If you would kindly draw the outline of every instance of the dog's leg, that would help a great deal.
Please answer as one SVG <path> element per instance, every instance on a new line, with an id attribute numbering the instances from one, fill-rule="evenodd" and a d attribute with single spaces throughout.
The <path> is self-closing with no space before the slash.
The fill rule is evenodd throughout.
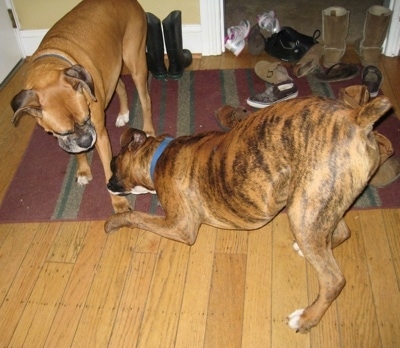
<path id="1" fill-rule="evenodd" d="M 117 127 L 121 127 L 128 123 L 129 121 L 129 112 L 128 99 L 126 90 L 125 85 L 121 79 L 119 79 L 116 88 L 116 92 L 119 98 L 120 108 L 118 116 L 116 120 L 116 125 Z"/>
<path id="2" fill-rule="evenodd" d="M 336 248 L 337 246 L 341 244 L 345 241 L 350 238 L 351 234 L 351 233 L 347 225 L 344 220 L 345 219 L 341 219 L 333 233 L 332 238 L 332 249 Z M 304 257 L 304 255 L 301 250 L 297 242 L 295 241 L 294 241 L 292 246 L 295 251 L 300 255 L 298 256 Z"/>
<path id="3" fill-rule="evenodd" d="M 77 160 L 77 175 L 76 173 L 77 183 L 80 185 L 85 185 L 89 183 L 92 179 L 93 178 L 91 172 L 90 166 L 89 166 L 86 153 L 80 153 L 75 155 Z"/>
<path id="4" fill-rule="evenodd" d="M 190 245 L 194 244 L 196 240 L 198 231 L 200 224 L 190 220 L 190 218 L 181 220 L 176 222 L 168 218 L 135 211 L 130 211 L 119 214 L 115 214 L 108 219 L 105 224 L 105 230 L 107 234 L 115 231 L 122 227 L 137 228 L 143 229 L 157 234 L 163 237 Z M 176 216 L 185 216 L 177 214 Z"/>
<path id="5" fill-rule="evenodd" d="M 336 228 L 333 233 L 332 240 L 332 249 L 336 248 L 338 246 L 350 238 L 351 234 L 351 233 L 344 219 L 342 218 L 339 222 Z"/>
<path id="6" fill-rule="evenodd" d="M 151 101 L 147 84 L 148 72 L 146 57 L 146 42 L 147 22 L 144 17 L 144 23 L 142 35 L 135 31 L 134 35 L 126 37 L 123 44 L 124 49 L 123 52 L 123 61 L 130 71 L 131 75 L 136 87 L 141 104 L 143 117 L 143 131 L 148 135 L 155 136 L 155 133 L 152 121 Z"/>
<path id="7" fill-rule="evenodd" d="M 301 250 L 307 260 L 314 268 L 317 273 L 319 284 L 319 294 L 317 298 L 311 305 L 304 309 L 297 310 L 290 315 L 288 324 L 291 328 L 303 333 L 307 332 L 313 327 L 318 324 L 322 317 L 333 301 L 337 298 L 345 284 L 345 279 L 334 258 L 332 252 L 332 248 L 333 244 L 338 245 L 343 241 L 346 234 L 347 227 L 342 219 L 336 227 L 335 237 L 333 237 L 335 226 L 334 217 L 330 217 L 324 216 L 324 219 L 320 219 L 320 224 L 315 221 L 310 221 L 305 222 L 303 216 L 319 216 L 302 211 L 301 214 L 295 213 L 289 209 L 288 214 L 292 231 Z"/>
<path id="8" fill-rule="evenodd" d="M 111 147 L 107 131 L 104 125 L 99 124 L 95 124 L 97 134 L 96 149 L 99 155 L 104 171 L 105 175 L 106 183 L 107 184 L 112 175 L 110 166 L 112 155 Z M 115 213 L 119 213 L 130 210 L 130 206 L 128 201 L 125 197 L 117 196 L 110 194 L 113 207 Z"/>

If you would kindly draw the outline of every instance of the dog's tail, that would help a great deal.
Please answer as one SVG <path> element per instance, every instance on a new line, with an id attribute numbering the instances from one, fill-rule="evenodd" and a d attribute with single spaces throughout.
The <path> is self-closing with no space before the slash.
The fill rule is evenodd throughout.
<path id="1" fill-rule="evenodd" d="M 388 98 L 384 96 L 379 96 L 373 100 L 357 109 L 354 110 L 355 114 L 355 121 L 361 128 L 365 129 L 368 134 L 372 129 L 373 124 L 387 112 L 391 109 L 391 104 Z"/>

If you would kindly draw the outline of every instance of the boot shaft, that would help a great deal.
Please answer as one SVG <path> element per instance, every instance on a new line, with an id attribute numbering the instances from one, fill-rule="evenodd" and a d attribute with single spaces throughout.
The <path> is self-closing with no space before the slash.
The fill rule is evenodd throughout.
<path id="1" fill-rule="evenodd" d="M 167 71 L 164 60 L 164 43 L 162 31 L 161 23 L 160 19 L 151 13 L 146 13 L 148 30 L 147 28 L 147 38 L 146 45 L 147 51 L 146 53 L 148 69 L 156 79 L 165 79 L 167 76 Z"/>
<path id="2" fill-rule="evenodd" d="M 322 11 L 322 19 L 323 37 L 322 39 L 326 47 L 340 49 L 344 49 L 346 45 L 346 38 L 348 33 L 349 17 L 349 11 L 342 7 L 330 7 Z"/>
<path id="3" fill-rule="evenodd" d="M 168 77 L 172 79 L 177 79 L 181 77 L 185 68 L 191 64 L 192 60 L 192 56 L 190 51 L 183 49 L 182 32 L 182 28 L 181 11 L 175 10 L 170 13 L 162 22 L 165 44 L 169 62 L 168 73 Z"/>
<path id="4" fill-rule="evenodd" d="M 386 37 L 387 32 L 390 22 L 392 14 L 391 10 L 382 6 L 376 5 L 369 8 L 366 13 L 366 18 L 364 24 L 363 35 L 363 39 L 361 43 L 362 47 L 381 47 Z"/>

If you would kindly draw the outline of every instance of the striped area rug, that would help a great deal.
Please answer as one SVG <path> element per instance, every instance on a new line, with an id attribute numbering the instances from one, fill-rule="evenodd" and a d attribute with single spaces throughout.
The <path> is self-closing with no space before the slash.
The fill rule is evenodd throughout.
<path id="1" fill-rule="evenodd" d="M 16 174 L 0 206 L 0 222 L 22 222 L 64 220 L 104 220 L 112 213 L 111 203 L 105 186 L 103 170 L 96 151 L 90 151 L 89 156 L 94 178 L 88 186 L 81 187 L 75 182 L 76 160 L 59 148 L 55 138 L 46 134 L 41 128 L 36 127 Z M 246 105 L 245 101 L 249 95 L 263 91 L 266 84 L 256 76 L 253 70 L 247 69 L 229 70 L 187 71 L 179 81 L 161 81 L 152 79 L 150 85 L 154 122 L 157 133 L 167 133 L 173 136 L 178 136 L 219 129 L 214 116 L 215 110 L 223 104 Z M 376 207 L 387 208 L 400 207 L 400 181 L 380 190 L 368 187 L 355 204 L 353 209 L 367 209 Z M 299 90 L 299 97 L 314 94 L 335 98 L 342 87 L 360 83 L 358 79 L 330 84 L 319 83 L 310 77 L 295 80 Z M 114 96 L 107 110 L 107 124 L 114 154 L 119 153 L 119 137 L 125 128 L 116 128 L 114 124 L 118 111 L 118 101 Z M 128 91 L 131 114 L 130 126 L 141 129 L 142 119 L 137 93 L 130 76 L 122 76 Z M 395 115 L 391 115 L 378 125 L 378 130 L 392 141 L 395 148 L 400 154 L 400 123 Z M 128 196 L 132 206 L 137 210 L 158 214 L 162 214 L 162 210 L 158 203 L 156 195 Z"/>

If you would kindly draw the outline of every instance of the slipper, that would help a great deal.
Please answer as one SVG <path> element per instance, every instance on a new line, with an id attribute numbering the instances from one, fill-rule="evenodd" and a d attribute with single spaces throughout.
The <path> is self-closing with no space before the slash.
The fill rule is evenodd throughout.
<path id="1" fill-rule="evenodd" d="M 324 82 L 335 82 L 347 80 L 351 79 L 355 77 L 359 74 L 359 68 L 357 65 L 353 64 L 337 63 L 329 68 L 324 72 L 318 71 L 314 73 L 314 76 L 317 81 Z"/>
<path id="2" fill-rule="evenodd" d="M 345 88 L 340 89 L 338 97 L 339 101 L 340 100 L 346 105 L 351 107 L 352 108 L 356 109 L 360 106 L 364 105 L 369 101 L 370 97 L 369 91 L 365 85 L 353 85 Z"/>
<path id="3" fill-rule="evenodd" d="M 292 79 L 288 74 L 287 69 L 279 62 L 260 61 L 256 63 L 254 70 L 257 76 L 268 83 L 276 85 L 287 81 L 291 81 Z"/>
<path id="4" fill-rule="evenodd" d="M 370 65 L 364 68 L 362 72 L 362 84 L 366 86 L 367 86 L 369 92 L 371 97 L 372 98 L 377 96 L 382 83 L 382 78 L 383 80 L 382 74 L 376 66 Z"/>
<path id="5" fill-rule="evenodd" d="M 318 68 L 320 64 L 319 64 L 323 51 L 323 46 L 318 43 L 311 47 L 299 61 L 295 65 L 293 69 L 293 75 L 300 78 L 309 74 Z"/>
<path id="6" fill-rule="evenodd" d="M 400 158 L 392 156 L 388 159 L 379 167 L 377 171 L 373 176 L 369 184 L 369 185 L 377 188 L 381 188 L 387 186 L 396 180 L 400 177 Z"/>
<path id="7" fill-rule="evenodd" d="M 260 55 L 263 51 L 264 53 L 265 45 L 265 40 L 260 31 L 260 28 L 258 24 L 255 24 L 251 29 L 248 36 L 248 49 L 250 54 L 255 55 Z"/>
<path id="8" fill-rule="evenodd" d="M 232 128 L 237 124 L 249 116 L 251 114 L 245 108 L 241 106 L 236 108 L 230 105 L 224 105 L 216 110 L 215 115 L 218 124 L 223 131 L 228 131 Z"/>

